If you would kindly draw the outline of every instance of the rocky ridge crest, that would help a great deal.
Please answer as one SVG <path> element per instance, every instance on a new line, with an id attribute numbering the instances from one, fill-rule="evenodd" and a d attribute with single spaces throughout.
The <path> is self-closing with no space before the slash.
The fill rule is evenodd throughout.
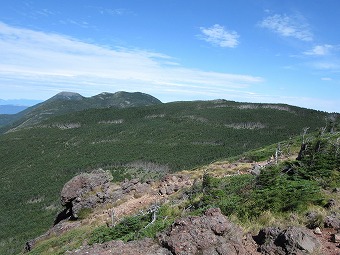
<path id="1" fill-rule="evenodd" d="M 335 244 L 328 250 L 323 247 L 317 235 L 307 228 L 295 227 L 290 227 L 283 229 L 276 227 L 264 228 L 255 236 L 245 232 L 222 214 L 220 208 L 210 208 L 201 216 L 190 216 L 177 219 L 168 230 L 158 234 L 157 240 L 146 238 L 141 240 L 126 242 L 114 240 L 101 244 L 89 245 L 85 244 L 75 251 L 68 251 L 67 254 L 96 254 L 100 255 L 113 254 L 155 254 L 194 255 L 198 254 L 209 255 L 233 254 L 243 255 L 260 254 L 273 255 L 294 254 L 298 255 L 313 254 L 338 255 L 334 249 Z M 43 235 L 26 243 L 25 251 L 33 250 L 36 243 L 56 235 L 60 235 L 83 224 L 82 220 L 71 221 L 79 218 L 81 211 L 85 209 L 91 209 L 95 210 L 99 207 L 105 205 L 116 205 L 109 209 L 103 210 L 99 213 L 94 214 L 86 221 L 95 221 L 99 219 L 109 226 L 127 215 L 131 215 L 141 209 L 156 203 L 162 203 L 170 199 L 172 195 L 181 190 L 192 186 L 195 181 L 191 178 L 190 174 L 178 174 L 168 175 L 159 181 L 150 181 L 142 182 L 138 179 L 125 180 L 118 185 L 111 182 L 112 176 L 110 172 L 99 169 L 92 172 L 78 175 L 65 184 L 61 192 L 61 202 L 65 209 L 57 216 L 54 226 Z M 332 214 L 325 219 L 325 226 L 338 229 L 339 219 L 337 214 Z M 334 233 L 334 240 L 339 240 L 339 234 Z"/>

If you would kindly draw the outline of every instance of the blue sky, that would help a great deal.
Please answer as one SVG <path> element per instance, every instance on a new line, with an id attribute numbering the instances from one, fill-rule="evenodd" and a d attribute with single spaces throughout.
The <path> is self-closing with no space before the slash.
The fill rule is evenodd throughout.
<path id="1" fill-rule="evenodd" d="M 62 91 L 78 92 L 84 96 L 92 96 L 101 92 L 138 91 L 151 94 L 164 102 L 184 100 L 199 100 L 222 99 L 247 102 L 283 103 L 332 112 L 340 112 L 340 21 L 339 16 L 340 0 L 287 0 L 283 1 L 265 0 L 241 0 L 235 1 L 213 0 L 33 0 L 2 0 L 0 11 L 0 99 L 14 99 L 23 98 L 44 100 Z"/>

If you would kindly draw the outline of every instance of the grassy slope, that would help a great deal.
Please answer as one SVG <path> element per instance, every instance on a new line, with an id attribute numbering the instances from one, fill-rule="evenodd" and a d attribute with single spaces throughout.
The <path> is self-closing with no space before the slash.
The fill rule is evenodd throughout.
<path id="1" fill-rule="evenodd" d="M 309 126 L 313 130 L 323 125 L 325 113 L 285 106 L 275 109 L 260 105 L 252 105 L 251 109 L 244 104 L 222 101 L 210 102 L 180 102 L 139 108 L 88 110 L 51 119 L 36 127 L 7 134 L 0 136 L 0 167 L 1 171 L 0 186 L 0 200 L 3 206 L 0 212 L 0 254 L 10 254 L 20 250 L 25 240 L 35 237 L 45 231 L 53 221 L 58 209 L 59 193 L 64 183 L 77 173 L 101 166 L 132 162 L 140 160 L 169 166 L 174 171 L 193 168 L 218 159 L 238 155 L 245 151 L 286 139 L 292 135 L 299 134 L 303 127 Z M 56 128 L 56 124 L 71 124 L 80 124 L 79 128 L 65 129 Z M 253 129 L 237 129 L 237 127 L 245 127 L 261 127 Z"/>

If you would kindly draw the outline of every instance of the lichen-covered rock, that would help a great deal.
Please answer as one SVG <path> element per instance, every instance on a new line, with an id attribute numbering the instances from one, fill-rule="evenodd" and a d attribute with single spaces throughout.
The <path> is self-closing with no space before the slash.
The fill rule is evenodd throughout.
<path id="1" fill-rule="evenodd" d="M 201 216 L 202 217 L 194 216 L 178 219 L 175 222 L 169 230 L 159 235 L 159 240 L 162 245 L 170 250 L 174 255 L 194 255 L 198 254 L 207 255 L 237 255 L 247 254 L 242 243 L 242 238 L 243 234 L 241 229 L 232 223 L 223 215 L 221 213 L 220 209 L 216 208 L 211 208 L 206 211 L 205 215 Z"/>

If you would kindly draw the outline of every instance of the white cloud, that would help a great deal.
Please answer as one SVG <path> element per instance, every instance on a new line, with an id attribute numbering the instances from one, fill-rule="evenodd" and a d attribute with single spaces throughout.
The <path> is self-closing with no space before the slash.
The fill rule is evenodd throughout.
<path id="1" fill-rule="evenodd" d="M 222 91 L 230 89 L 239 90 L 241 94 L 243 89 L 253 84 L 262 82 L 263 78 L 249 75 L 233 74 L 217 72 L 209 72 L 183 67 L 174 62 L 172 57 L 160 53 L 137 49 L 118 48 L 114 49 L 87 43 L 62 35 L 47 33 L 12 27 L 0 22 L 0 89 L 2 96 L 17 93 L 17 98 L 22 93 L 36 94 L 32 98 L 37 98 L 37 94 L 52 95 L 56 92 L 63 90 L 69 90 L 77 92 L 91 94 L 104 91 L 115 91 L 119 90 L 138 91 L 155 94 L 164 94 L 168 91 L 189 95 L 195 92 L 213 91 L 218 99 Z"/>
<path id="2" fill-rule="evenodd" d="M 201 33 L 203 34 L 199 35 L 199 38 L 208 42 L 214 45 L 222 47 L 228 47 L 232 48 L 236 47 L 239 43 L 238 39 L 239 37 L 238 33 L 235 31 L 230 31 L 226 30 L 222 25 L 216 24 L 211 27 L 206 28 L 204 27 L 200 27 Z"/>
<path id="3" fill-rule="evenodd" d="M 299 16 L 289 16 L 285 15 L 275 14 L 276 15 L 266 17 L 260 24 L 261 27 L 266 28 L 284 37 L 292 37 L 304 41 L 313 41 L 313 35 L 310 30 L 309 26 L 306 22 L 303 17 Z"/>
<path id="4" fill-rule="evenodd" d="M 334 47 L 334 46 L 327 44 L 323 44 L 325 45 L 318 45 L 316 46 L 311 50 L 304 52 L 305 55 L 322 56 L 328 55 L 330 52 Z"/>
<path id="5" fill-rule="evenodd" d="M 322 77 L 321 80 L 326 81 L 332 81 L 333 79 L 329 77 Z"/>

